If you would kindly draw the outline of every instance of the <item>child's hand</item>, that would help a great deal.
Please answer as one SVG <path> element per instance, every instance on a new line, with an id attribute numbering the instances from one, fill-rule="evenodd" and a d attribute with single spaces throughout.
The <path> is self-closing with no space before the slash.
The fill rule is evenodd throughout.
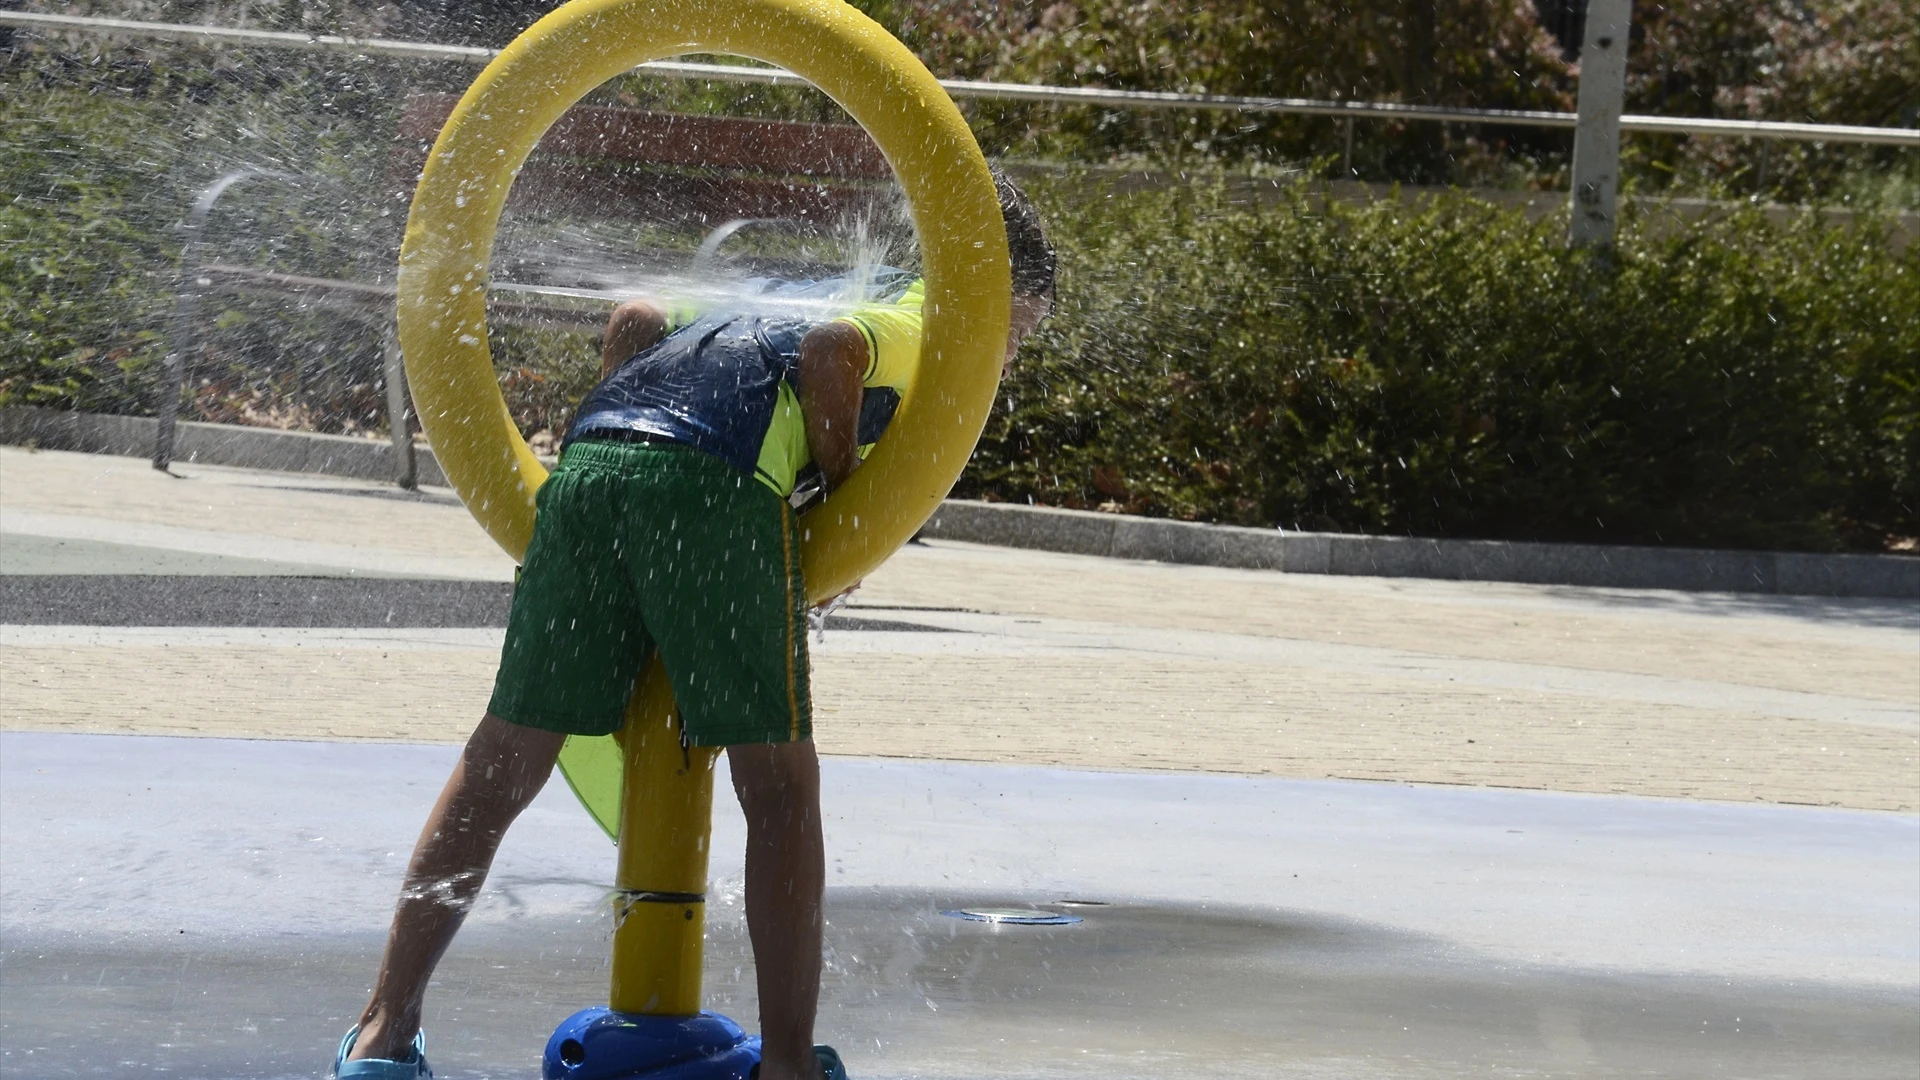
<path id="1" fill-rule="evenodd" d="M 820 602 L 813 609 L 823 615 L 830 614 L 845 604 L 848 600 L 864 583 L 863 578 L 836 595 Z"/>
<path id="2" fill-rule="evenodd" d="M 845 604 L 849 597 L 860 588 L 863 581 L 854 584 L 840 593 L 823 601 L 808 612 L 808 626 L 814 633 L 816 642 L 823 642 L 828 618 L 832 613 Z"/>
<path id="3" fill-rule="evenodd" d="M 659 342 L 666 334 L 669 323 L 668 315 L 661 305 L 645 299 L 633 299 L 623 303 L 614 309 L 603 336 L 601 379 L 606 378 L 633 356 Z"/>

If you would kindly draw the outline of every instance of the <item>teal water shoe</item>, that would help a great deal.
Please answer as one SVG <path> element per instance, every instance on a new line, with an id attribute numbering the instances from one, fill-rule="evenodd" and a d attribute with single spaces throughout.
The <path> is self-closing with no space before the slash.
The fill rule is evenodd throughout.
<path id="1" fill-rule="evenodd" d="M 331 1074 L 337 1080 L 431 1080 L 433 1074 L 424 1054 L 425 1040 L 424 1031 L 417 1033 L 406 1060 L 376 1059 L 372 1058 L 348 1061 L 348 1057 L 361 1029 L 356 1025 L 342 1039 Z"/>
<path id="2" fill-rule="evenodd" d="M 822 1080 L 849 1080 L 847 1072 L 836 1050 L 827 1045 L 815 1045 L 814 1051 L 821 1068 Z M 749 1072 L 749 1080 L 758 1080 L 760 1073 L 760 1065 L 757 1061 Z"/>
<path id="3" fill-rule="evenodd" d="M 817 1045 L 813 1048 L 822 1068 L 823 1080 L 849 1080 L 848 1074 L 837 1052 L 831 1046 Z"/>

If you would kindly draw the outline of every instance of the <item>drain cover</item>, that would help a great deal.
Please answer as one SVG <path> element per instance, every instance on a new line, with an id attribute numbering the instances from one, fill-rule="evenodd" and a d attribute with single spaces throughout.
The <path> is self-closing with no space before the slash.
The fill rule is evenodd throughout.
<path id="1" fill-rule="evenodd" d="M 941 911 L 941 915 L 966 920 L 1002 924 L 1027 925 L 1067 925 L 1082 922 L 1081 917 L 1029 908 L 989 908 L 983 907 Z"/>

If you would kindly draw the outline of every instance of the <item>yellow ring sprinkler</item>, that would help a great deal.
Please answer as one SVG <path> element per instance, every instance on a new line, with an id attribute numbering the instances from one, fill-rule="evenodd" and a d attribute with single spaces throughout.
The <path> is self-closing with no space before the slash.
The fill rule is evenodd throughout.
<path id="1" fill-rule="evenodd" d="M 540 137 L 567 109 L 596 87 L 646 61 L 695 52 L 745 56 L 793 71 L 829 95 L 871 134 L 893 167 L 913 210 L 927 289 L 920 373 L 883 439 L 851 479 L 803 520 L 802 566 L 811 601 L 820 601 L 856 583 L 904 543 L 936 509 L 972 453 L 996 391 L 1008 321 L 1009 268 L 998 200 L 986 164 L 963 118 L 930 72 L 883 28 L 840 0 L 573 0 L 529 28 L 485 69 L 455 108 L 430 153 L 408 220 L 398 279 L 399 334 L 416 408 L 444 472 L 480 524 L 513 558 L 522 559 L 534 528 L 534 494 L 547 475 L 515 428 L 496 380 L 484 318 L 491 246 L 508 188 Z M 569 781 L 603 826 L 617 822 L 619 896 L 608 1007 L 575 1014 L 553 1034 L 542 1071 L 549 1079 L 746 1077 L 759 1049 L 731 1020 L 699 1010 L 713 751 L 680 747 L 670 689 L 657 658 L 640 678 L 621 737 L 570 741 L 560 760 Z"/>

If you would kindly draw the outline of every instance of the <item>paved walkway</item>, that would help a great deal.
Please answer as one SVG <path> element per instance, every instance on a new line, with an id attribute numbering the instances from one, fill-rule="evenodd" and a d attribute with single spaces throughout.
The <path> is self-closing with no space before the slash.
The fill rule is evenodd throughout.
<path id="1" fill-rule="evenodd" d="M 943 543 L 906 548 L 854 598 L 860 615 L 944 627 L 952 632 L 830 632 L 815 650 L 819 740 L 825 753 L 1086 767 L 1358 778 L 1913 811 L 1920 803 L 1920 611 L 1914 604 L 1307 576 L 1127 562 Z M 430 742 L 462 739 L 485 702 L 498 630 L 0 627 L 0 728 L 38 730 Z M 364 574 L 509 580 L 512 568 L 453 498 L 331 478 L 184 466 L 169 478 L 132 459 L 0 448 L 0 572 L 19 573 Z"/>
<path id="2" fill-rule="evenodd" d="M 1920 824 L 1911 815 L 1442 787 L 828 758 L 821 772 L 829 856 L 828 961 L 819 1030 L 865 1079 L 939 1080 L 1560 1077 L 1912 1078 L 1920 1049 Z M 68 735 L 0 732 L 0 959 L 8 976 L 0 1071 L 10 1080 L 87 1076 L 314 1077 L 362 1005 L 411 840 L 458 750 L 452 746 Z M 560 784 L 549 784 L 508 835 L 471 918 L 437 975 L 425 1018 L 438 1076 L 522 1080 L 555 1023 L 605 996 L 612 848 Z M 705 1004 L 752 1025 L 757 1009 L 740 905 L 745 825 L 724 775 L 716 777 Z M 1038 907 L 1084 918 L 1065 927 L 990 926 L 940 916 L 958 907 Z"/>

